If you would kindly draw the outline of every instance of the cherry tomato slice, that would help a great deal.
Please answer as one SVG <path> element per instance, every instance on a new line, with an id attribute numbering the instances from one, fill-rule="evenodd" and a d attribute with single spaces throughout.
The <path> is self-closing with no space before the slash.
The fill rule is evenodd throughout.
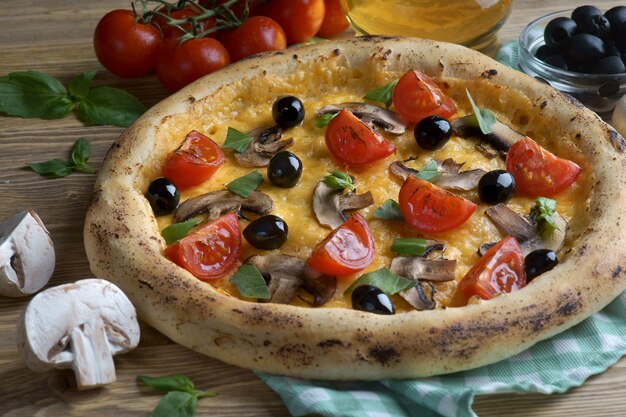
<path id="1" fill-rule="evenodd" d="M 253 16 L 248 19 L 238 28 L 233 30 L 220 32 L 219 39 L 224 45 L 228 51 L 232 62 L 235 62 L 245 57 L 255 54 L 268 51 L 285 49 L 287 45 L 285 34 L 283 30 L 278 23 L 267 17 L 261 16 Z"/>
<path id="2" fill-rule="evenodd" d="M 356 214 L 330 233 L 327 237 L 316 246 L 307 261 L 309 266 L 325 274 L 335 276 L 346 276 L 363 269 L 370 265 L 373 259 L 375 249 L 373 237 L 366 221 L 360 214 Z"/>
<path id="3" fill-rule="evenodd" d="M 524 259 L 521 246 L 513 236 L 507 236 L 488 250 L 466 274 L 459 283 L 459 290 L 468 297 L 475 295 L 485 300 L 491 299 L 498 294 L 514 292 L 524 287 L 527 282 L 524 266 Z"/>
<path id="4" fill-rule="evenodd" d="M 461 197 L 455 195 L 428 182 L 409 176 L 404 183 L 399 194 L 399 203 L 401 211 L 407 222 L 416 230 L 423 233 L 438 233 L 451 230 L 465 223 L 476 209 L 477 205 Z"/>
<path id="5" fill-rule="evenodd" d="M 182 144 L 168 158 L 165 163 L 163 170 L 163 175 L 171 180 L 179 190 L 182 190 L 197 185 L 211 178 L 224 161 L 224 154 L 222 150 L 214 141 L 202 134 L 196 131 L 191 131 L 186 137 Z"/>
<path id="6" fill-rule="evenodd" d="M 100 63 L 115 75 L 122 77 L 138 77 L 150 74 L 154 71 L 159 47 L 162 41 L 162 35 L 157 27 L 153 25 L 136 22 L 135 14 L 130 10 L 117 9 L 107 13 L 99 22 L 95 29 L 93 42 L 96 55 Z"/>
<path id="7" fill-rule="evenodd" d="M 239 257 L 242 249 L 241 233 L 236 214 L 231 212 L 213 221 L 201 226 L 191 233 L 168 247 L 165 251 L 165 256 L 178 265 L 187 270 L 201 280 L 210 280 L 220 278 L 226 275 L 234 269 L 239 261 Z"/>
<path id="8" fill-rule="evenodd" d="M 406 120 L 411 123 L 416 123 L 428 116 L 436 115 L 444 118 L 448 118 L 456 112 L 456 107 L 452 99 L 447 96 L 430 77 L 416 70 L 410 70 L 400 78 L 393 91 L 393 103 L 397 112 Z"/>
<path id="9" fill-rule="evenodd" d="M 513 144 L 506 157 L 506 169 L 514 176 L 518 191 L 531 196 L 551 196 L 559 193 L 569 187 L 575 181 L 581 170 L 577 164 L 565 159 L 559 158 L 539 145 L 533 140 L 527 137 Z"/>
<path id="10" fill-rule="evenodd" d="M 326 145 L 331 153 L 337 160 L 346 165 L 355 167 L 364 166 L 386 157 L 395 152 L 395 146 L 381 135 L 367 126 L 348 110 L 344 109 L 329 122 L 325 135 Z"/>
<path id="11" fill-rule="evenodd" d="M 321 26 L 316 35 L 322 37 L 332 37 L 345 31 L 348 27 L 349 23 L 340 6 L 339 0 L 324 0 L 325 10 L 324 18 Z"/>

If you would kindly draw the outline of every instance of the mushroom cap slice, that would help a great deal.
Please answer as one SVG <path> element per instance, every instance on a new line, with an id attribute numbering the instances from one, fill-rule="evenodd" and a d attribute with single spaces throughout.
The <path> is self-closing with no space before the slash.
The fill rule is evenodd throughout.
<path id="1" fill-rule="evenodd" d="M 34 211 L 22 211 L 0 225 L 0 295 L 15 297 L 25 296 L 37 292 L 47 284 L 55 269 L 55 250 L 48 231 L 41 220 Z"/>
<path id="2" fill-rule="evenodd" d="M 450 158 L 442 161 L 436 160 L 437 166 L 440 176 L 432 182 L 443 189 L 450 190 L 456 190 L 469 191 L 477 188 L 480 178 L 485 174 L 485 170 L 479 169 L 469 170 L 460 172 L 460 168 L 465 164 L 458 164 Z M 403 163 L 414 159 L 410 158 L 406 161 L 394 161 L 389 166 L 391 173 L 405 180 L 408 176 L 417 175 L 420 171 L 416 169 L 408 167 Z"/>
<path id="3" fill-rule="evenodd" d="M 274 126 L 269 128 L 261 128 L 252 130 L 248 134 L 254 139 L 243 152 L 234 154 L 236 161 L 243 166 L 254 167 L 263 167 L 268 165 L 271 158 L 279 152 L 294 143 L 292 137 L 281 141 L 282 129 L 278 126 Z"/>
<path id="4" fill-rule="evenodd" d="M 397 275 L 413 280 L 444 281 L 450 281 L 455 279 L 456 260 L 440 259 L 429 259 L 421 257 L 411 256 L 400 256 L 393 259 L 390 266 L 390 271 Z"/>
<path id="5" fill-rule="evenodd" d="M 348 219 L 344 211 L 362 209 L 374 203 L 373 197 L 370 191 L 363 194 L 357 194 L 353 192 L 344 194 L 328 186 L 324 182 L 320 181 L 315 188 L 313 199 L 313 208 L 316 216 L 320 224 L 334 229 L 344 223 Z"/>
<path id="6" fill-rule="evenodd" d="M 99 279 L 85 279 L 76 282 L 50 288 L 36 295 L 30 302 L 20 318 L 17 329 L 18 349 L 27 366 L 34 371 L 43 371 L 54 368 L 61 369 L 71 368 L 75 372 L 78 390 L 93 388 L 114 382 L 116 378 L 113 360 L 114 355 L 126 352 L 136 347 L 140 337 L 140 331 L 134 307 L 124 293 L 115 285 L 107 281 Z"/>
<path id="7" fill-rule="evenodd" d="M 456 119 L 450 124 L 455 134 L 463 138 L 472 137 L 477 137 L 482 139 L 497 150 L 507 152 L 514 143 L 526 137 L 526 136 L 516 131 L 506 124 L 497 120 L 491 127 L 493 133 L 483 134 L 478 126 L 475 115 L 470 115 Z"/>
<path id="8" fill-rule="evenodd" d="M 210 221 L 214 220 L 229 212 L 243 210 L 255 212 L 262 215 L 267 214 L 273 209 L 273 203 L 271 197 L 264 193 L 259 191 L 254 191 L 246 198 L 237 195 L 228 190 L 217 190 L 187 200 L 180 204 L 173 214 L 173 222 L 176 223 L 186 220 L 198 214 L 207 213 L 207 219 Z"/>
<path id="9" fill-rule="evenodd" d="M 404 299 L 417 310 L 421 311 L 426 310 L 433 310 L 437 304 L 434 296 L 436 292 L 435 288 L 430 284 L 428 284 L 430 294 L 428 296 L 426 290 L 424 290 L 424 285 L 417 280 L 416 285 L 400 292 L 400 296 Z"/>
<path id="10" fill-rule="evenodd" d="M 334 114 L 339 112 L 343 109 L 347 109 L 364 123 L 372 128 L 377 127 L 390 134 L 398 136 L 404 134 L 407 128 L 407 123 L 397 114 L 391 111 L 371 104 L 356 102 L 346 102 L 336 105 L 326 105 L 317 112 L 318 116 L 325 114 Z"/>

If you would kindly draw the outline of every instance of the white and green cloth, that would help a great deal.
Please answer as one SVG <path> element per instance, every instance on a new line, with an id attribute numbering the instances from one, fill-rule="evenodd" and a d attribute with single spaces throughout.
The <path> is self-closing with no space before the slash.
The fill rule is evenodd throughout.
<path id="1" fill-rule="evenodd" d="M 473 370 L 448 375 L 411 380 L 385 380 L 374 382 L 341 382 L 305 380 L 258 373 L 259 377 L 281 396 L 290 413 L 294 416 L 313 414 L 332 417 L 476 417 L 472 404 L 475 396 L 487 394 L 536 392 L 545 394 L 562 393 L 573 387 L 579 386 L 590 376 L 604 371 L 626 354 L 626 292 L 601 311 L 576 326 L 509 359 Z M 516 41 L 504 44 L 497 56 L 498 61 L 517 69 L 517 55 L 518 45 Z"/>
<path id="2" fill-rule="evenodd" d="M 580 386 L 589 376 L 603 372 L 626 354 L 626 292 L 603 310 L 578 325 L 511 358 L 491 365 L 468 371 L 448 375 L 411 380 L 386 380 L 375 382 L 342 382 L 305 380 L 264 374 L 258 374 L 267 384 L 281 396 L 292 416 L 302 416 L 310 414 L 339 417 L 476 417 L 472 404 L 475 396 L 483 394 L 536 392 L 545 394 L 562 393 L 573 387 Z"/>

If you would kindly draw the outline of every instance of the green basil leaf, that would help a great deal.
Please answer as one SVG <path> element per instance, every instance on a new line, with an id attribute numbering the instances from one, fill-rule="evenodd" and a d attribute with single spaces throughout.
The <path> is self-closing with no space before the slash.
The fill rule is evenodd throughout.
<path id="1" fill-rule="evenodd" d="M 171 375 L 160 377 L 154 377 L 141 375 L 136 378 L 148 387 L 162 391 L 182 391 L 192 393 L 195 391 L 195 385 L 191 379 L 184 375 Z"/>
<path id="2" fill-rule="evenodd" d="M 536 223 L 541 236 L 545 238 L 549 237 L 558 227 L 552 216 L 556 211 L 557 201 L 543 197 L 538 197 L 535 201 L 536 205 L 532 207 L 530 212 Z"/>
<path id="3" fill-rule="evenodd" d="M 398 203 L 392 199 L 388 199 L 385 203 L 376 209 L 373 213 L 373 217 L 384 220 L 405 220 L 402 214 Z"/>
<path id="4" fill-rule="evenodd" d="M 422 256 L 425 252 L 428 246 L 427 240 L 422 238 L 396 238 L 391 246 L 391 250 L 401 255 L 408 256 Z"/>
<path id="5" fill-rule="evenodd" d="M 399 80 L 395 80 L 381 87 L 372 90 L 365 95 L 364 98 L 373 101 L 377 102 L 384 103 L 388 109 L 392 103 L 392 99 L 393 91 L 395 87 Z"/>
<path id="6" fill-rule="evenodd" d="M 94 71 L 88 71 L 81 74 L 72 79 L 69 85 L 69 93 L 78 99 L 83 99 L 87 96 L 90 87 L 97 72 L 98 71 L 92 70 Z"/>
<path id="7" fill-rule="evenodd" d="M 434 160 L 430 160 L 423 169 L 413 176 L 419 179 L 430 182 L 434 182 L 439 178 L 441 174 L 440 174 L 438 169 L 437 164 Z"/>
<path id="8" fill-rule="evenodd" d="M 267 300 L 271 298 L 271 295 L 264 278 L 255 266 L 250 264 L 243 264 L 231 278 L 230 280 L 237 288 L 242 297 L 250 298 L 263 299 Z"/>
<path id="9" fill-rule="evenodd" d="M 144 105 L 139 102 L 137 98 L 122 90 L 110 87 L 100 87 L 90 90 L 80 103 L 78 108 L 79 118 L 84 122 L 91 125 L 112 125 L 126 127 L 131 124 L 147 110 Z"/>
<path id="10" fill-rule="evenodd" d="M 247 134 L 230 127 L 228 127 L 226 138 L 222 147 L 224 149 L 232 149 L 239 153 L 244 152 L 247 148 L 255 139 Z"/>
<path id="11" fill-rule="evenodd" d="M 91 146 L 87 139 L 83 138 L 79 138 L 74 144 L 71 150 L 71 158 L 76 167 L 82 170 L 90 173 L 94 173 L 96 171 L 88 165 L 88 161 L 90 157 Z"/>
<path id="12" fill-rule="evenodd" d="M 48 161 L 39 163 L 35 163 L 27 164 L 27 168 L 28 167 L 38 174 L 45 176 L 56 177 L 58 178 L 67 176 L 74 171 L 75 165 L 71 162 L 63 160 L 57 159 Z"/>
<path id="13" fill-rule="evenodd" d="M 161 232 L 161 234 L 165 241 L 168 246 L 177 241 L 181 239 L 188 234 L 190 230 L 202 222 L 202 218 L 193 218 L 186 221 L 172 224 L 164 228 Z"/>
<path id="14" fill-rule="evenodd" d="M 496 118 L 493 112 L 487 109 L 479 109 L 475 103 L 468 90 L 466 88 L 466 93 L 472 107 L 478 123 L 480 129 L 483 134 L 488 134 L 492 133 L 492 125 L 496 122 Z"/>
<path id="15" fill-rule="evenodd" d="M 246 198 L 263 182 L 263 178 L 258 170 L 255 170 L 244 176 L 238 178 L 225 185 L 230 191 L 244 198 Z"/>
<path id="16" fill-rule="evenodd" d="M 338 190 L 342 190 L 347 189 L 351 191 L 355 190 L 355 187 L 353 183 L 352 178 L 349 174 L 339 171 L 332 170 L 328 171 L 330 175 L 323 177 L 321 181 L 328 186 L 333 189 Z"/>
<path id="17" fill-rule="evenodd" d="M 339 113 L 329 113 L 321 115 L 315 120 L 314 125 L 318 128 L 322 128 L 328 125 L 332 119 L 338 115 Z"/>
<path id="18" fill-rule="evenodd" d="M 69 114 L 75 106 L 75 102 L 69 97 L 66 89 L 57 79 L 42 73 L 33 71 L 11 73 L 7 76 L 0 77 L 0 113 L 4 113 L 10 116 L 18 116 L 26 118 L 57 119 L 62 118 Z"/>
<path id="19" fill-rule="evenodd" d="M 187 392 L 173 391 L 165 395 L 159 402 L 157 406 L 150 415 L 150 417 L 195 417 L 196 412 L 198 396 Z"/>
<path id="20" fill-rule="evenodd" d="M 383 267 L 375 271 L 365 274 L 360 277 L 349 287 L 345 291 L 346 294 L 352 292 L 357 287 L 361 285 L 372 285 L 389 295 L 402 291 L 415 285 L 416 282 L 397 275 L 393 273 L 388 269 Z"/>

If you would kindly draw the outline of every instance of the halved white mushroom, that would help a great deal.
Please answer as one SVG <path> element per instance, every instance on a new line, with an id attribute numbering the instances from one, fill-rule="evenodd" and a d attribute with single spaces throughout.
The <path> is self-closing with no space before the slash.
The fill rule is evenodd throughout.
<path id="1" fill-rule="evenodd" d="M 348 210 L 356 210 L 365 208 L 374 203 L 373 197 L 370 191 L 363 194 L 358 194 L 351 192 L 345 194 L 330 187 L 321 180 L 317 185 L 314 191 L 313 202 L 313 207 L 315 215 L 321 225 L 330 227 L 331 229 L 335 229 L 346 221 L 348 217 L 344 212 Z"/>
<path id="2" fill-rule="evenodd" d="M 34 371 L 44 371 L 55 368 L 60 369 L 74 369 L 79 390 L 98 387 L 115 381 L 116 377 L 113 356 L 134 349 L 139 342 L 140 332 L 134 307 L 124 293 L 112 283 L 99 279 L 86 279 L 73 283 L 57 286 L 41 292 L 32 299 L 20 318 L 17 329 L 17 337 L 18 349 L 27 366 Z"/>
<path id="3" fill-rule="evenodd" d="M 0 295 L 15 297 L 25 296 L 37 292 L 47 284 L 55 269 L 55 251 L 48 231 L 41 220 L 34 211 L 24 212 L 19 213 L 0 225 Z"/>

